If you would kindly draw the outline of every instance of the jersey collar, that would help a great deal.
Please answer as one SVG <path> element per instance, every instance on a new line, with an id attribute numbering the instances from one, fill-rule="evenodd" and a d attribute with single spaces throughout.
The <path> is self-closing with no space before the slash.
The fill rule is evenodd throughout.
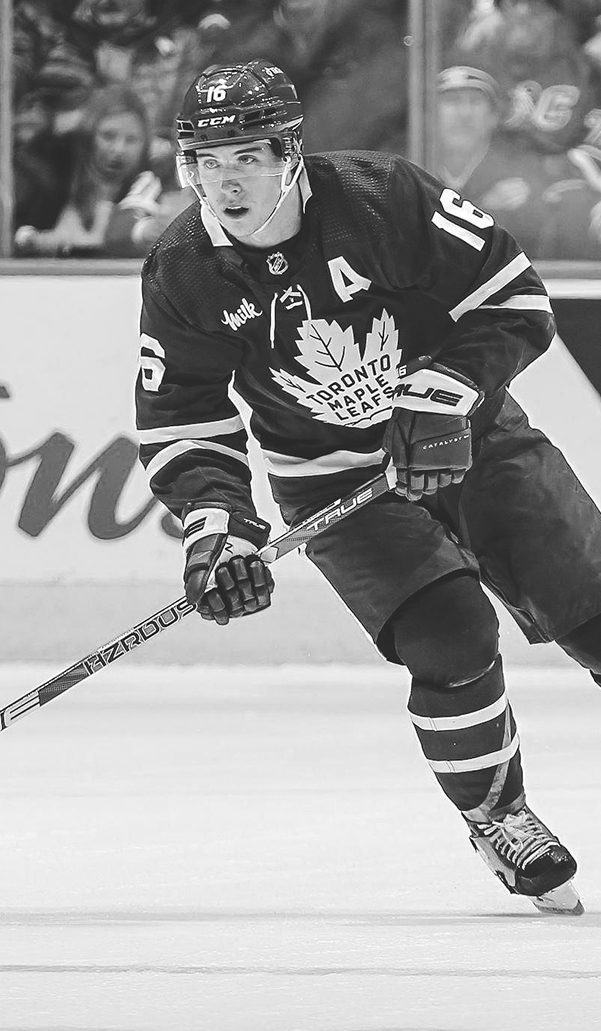
<path id="1" fill-rule="evenodd" d="M 201 216 L 203 224 L 207 232 L 214 247 L 218 247 L 233 246 L 232 242 L 227 235 L 221 224 L 206 203 L 201 201 Z M 300 189 L 303 211 L 304 213 L 308 201 L 312 194 L 312 191 L 307 173 L 306 167 L 304 166 L 298 180 L 298 184 Z"/>

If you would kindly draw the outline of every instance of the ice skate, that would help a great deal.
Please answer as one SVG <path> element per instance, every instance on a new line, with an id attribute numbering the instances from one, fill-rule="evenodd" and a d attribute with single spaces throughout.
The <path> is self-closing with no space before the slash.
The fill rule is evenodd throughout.
<path id="1" fill-rule="evenodd" d="M 529 897 L 538 910 L 546 914 L 578 916 L 585 912 L 572 880 L 578 866 L 570 853 L 525 804 L 515 813 L 508 813 L 485 823 L 468 822 L 473 847 L 510 892 Z"/>

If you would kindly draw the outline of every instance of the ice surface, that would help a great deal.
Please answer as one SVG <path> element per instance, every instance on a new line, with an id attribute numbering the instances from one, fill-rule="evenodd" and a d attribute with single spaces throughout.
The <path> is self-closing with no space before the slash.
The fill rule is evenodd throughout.
<path id="1" fill-rule="evenodd" d="M 404 711 L 409 679 L 393 667 L 135 668 L 124 659 L 0 734 L 1 855 L 0 972 L 0 1028 L 4 1031 L 424 1031 L 593 1031 L 601 1027 L 601 842 L 600 811 L 601 694 L 582 670 L 509 669 L 509 688 L 521 731 L 530 804 L 575 853 L 580 863 L 578 883 L 588 913 L 579 919 L 541 917 L 527 900 L 508 895 L 470 848 L 463 823 L 435 784 Z M 9 666 L 0 668 L 0 705 L 8 703 L 59 670 Z"/>

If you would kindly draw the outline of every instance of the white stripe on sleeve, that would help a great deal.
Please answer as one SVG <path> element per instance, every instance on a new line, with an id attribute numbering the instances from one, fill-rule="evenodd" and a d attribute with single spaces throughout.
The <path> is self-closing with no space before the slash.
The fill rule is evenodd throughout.
<path id="1" fill-rule="evenodd" d="M 543 294 L 536 294 L 534 295 L 516 295 L 504 301 L 497 305 L 481 305 L 481 309 L 492 310 L 498 310 L 506 308 L 528 310 L 538 310 L 552 312 L 551 302 L 549 297 Z"/>
<path id="2" fill-rule="evenodd" d="M 331 474 L 344 471 L 353 468 L 359 468 L 379 465 L 385 456 L 384 449 L 366 454 L 340 450 L 314 459 L 306 459 L 301 457 L 285 455 L 271 451 L 263 450 L 262 454 L 267 472 L 280 477 L 300 477 Z"/>
<path id="3" fill-rule="evenodd" d="M 489 280 L 468 296 L 448 313 L 457 322 L 465 313 L 478 307 L 489 297 L 497 292 L 516 278 L 532 264 L 524 253 L 520 253 L 507 265 L 498 272 Z"/>
<path id="4" fill-rule="evenodd" d="M 139 431 L 139 440 L 141 444 L 149 444 L 193 438 L 203 438 L 231 434 L 244 429 L 244 424 L 240 416 L 235 416 L 231 418 L 210 422 L 192 424 L 167 426 Z"/>
<path id="5" fill-rule="evenodd" d="M 248 467 L 249 463 L 247 456 L 231 448 L 208 441 L 192 441 L 188 440 L 175 443 L 164 448 L 149 462 L 146 471 L 149 481 L 167 465 L 188 452 L 209 450 L 224 454 L 236 459 Z"/>

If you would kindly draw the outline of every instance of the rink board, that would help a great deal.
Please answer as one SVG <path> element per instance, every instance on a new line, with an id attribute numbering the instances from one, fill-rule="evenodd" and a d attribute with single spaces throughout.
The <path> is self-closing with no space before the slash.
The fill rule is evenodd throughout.
<path id="1" fill-rule="evenodd" d="M 139 277 L 135 276 L 18 276 L 0 276 L 0 310 L 2 314 L 3 362 L 0 383 L 0 536 L 2 545 L 0 617 L 4 631 L 0 660 L 71 659 L 95 647 L 181 595 L 182 549 L 162 508 L 153 500 L 137 457 L 132 395 L 138 356 Z M 272 611 L 263 616 L 263 636 L 252 626 L 228 630 L 228 649 L 234 662 L 261 661 L 268 646 L 274 661 L 372 661 L 372 647 L 307 561 L 294 554 L 275 567 L 279 588 Z M 518 378 L 512 391 L 538 425 L 562 448 L 592 496 L 601 502 L 601 467 L 596 448 L 601 435 L 601 399 L 569 349 L 557 336 L 549 352 Z M 175 642 L 154 641 L 144 661 L 173 661 L 174 649 L 182 662 L 220 661 L 224 638 L 186 622 Z M 272 501 L 256 446 L 252 442 L 250 454 L 257 508 L 279 530 L 282 526 Z M 599 303 L 597 281 L 550 280 L 547 285 L 558 300 L 581 295 L 583 304 Z M 503 621 L 509 659 L 532 661 L 517 631 Z M 585 360 L 595 363 L 597 354 L 589 348 Z"/>

